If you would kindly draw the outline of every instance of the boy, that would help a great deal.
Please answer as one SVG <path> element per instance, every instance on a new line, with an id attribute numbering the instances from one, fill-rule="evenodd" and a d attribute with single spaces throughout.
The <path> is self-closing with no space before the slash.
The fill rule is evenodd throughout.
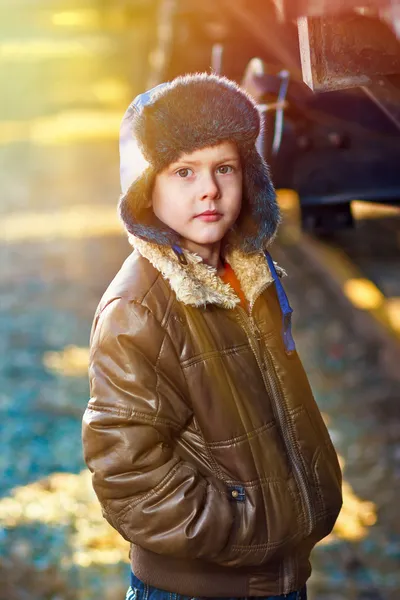
<path id="1" fill-rule="evenodd" d="M 91 397 L 83 422 L 84 457 L 93 475 L 93 484 L 105 517 L 131 544 L 132 585 L 127 597 L 147 598 L 148 594 L 217 597 L 306 598 L 305 584 L 310 574 L 309 556 L 314 545 L 331 531 L 341 507 L 341 475 L 336 454 L 312 394 L 291 335 L 291 310 L 279 278 L 284 272 L 274 264 L 267 250 L 276 233 L 281 218 L 266 164 L 256 151 L 255 143 L 260 131 L 260 118 L 254 103 L 235 83 L 215 75 L 201 74 L 182 77 L 138 97 L 126 112 L 121 129 L 121 178 L 123 191 L 118 209 L 135 249 L 106 291 L 96 312 L 91 335 L 90 377 Z"/>

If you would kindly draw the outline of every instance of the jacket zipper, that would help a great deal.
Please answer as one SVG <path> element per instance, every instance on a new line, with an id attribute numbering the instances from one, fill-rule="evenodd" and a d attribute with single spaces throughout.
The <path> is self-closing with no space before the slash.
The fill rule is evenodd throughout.
<path id="1" fill-rule="evenodd" d="M 261 373 L 265 387 L 272 400 L 273 411 L 280 426 L 286 449 L 288 453 L 298 487 L 301 493 L 302 502 L 305 507 L 309 524 L 307 534 L 311 533 L 315 525 L 315 518 L 311 499 L 307 484 L 307 478 L 302 461 L 300 453 L 297 446 L 293 424 L 288 416 L 286 406 L 270 352 L 266 346 L 264 349 L 268 370 L 268 378 L 266 374 L 260 359 L 257 338 L 255 334 L 256 327 L 252 315 L 252 311 L 256 300 L 265 290 L 269 284 L 261 289 L 249 306 L 249 315 L 239 304 L 237 307 L 240 317 L 241 322 L 249 340 L 251 348 L 255 357 Z M 288 586 L 290 589 L 290 575 L 286 571 L 286 562 L 284 562 L 284 577 L 288 582 Z M 247 320 L 249 321 L 251 327 L 247 328 Z"/>

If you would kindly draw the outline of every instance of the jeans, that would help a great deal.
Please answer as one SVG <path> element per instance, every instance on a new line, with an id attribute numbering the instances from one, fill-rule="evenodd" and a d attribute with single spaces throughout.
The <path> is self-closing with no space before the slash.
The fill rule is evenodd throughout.
<path id="1" fill-rule="evenodd" d="M 198 599 L 174 593 L 172 593 L 156 588 L 144 583 L 131 572 L 131 585 L 128 590 L 125 600 L 196 600 Z M 293 592 L 287 594 L 276 596 L 260 597 L 250 596 L 245 599 L 248 600 L 307 600 L 307 596 L 306 585 L 302 590 Z M 245 600 L 242 598 L 223 598 L 219 599 L 215 598 L 212 600 Z"/>

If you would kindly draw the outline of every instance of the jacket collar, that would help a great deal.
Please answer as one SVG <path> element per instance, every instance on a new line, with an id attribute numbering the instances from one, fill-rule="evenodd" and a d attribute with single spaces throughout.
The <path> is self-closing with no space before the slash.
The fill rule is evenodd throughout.
<path id="1" fill-rule="evenodd" d="M 183 249 L 188 265 L 182 265 L 171 248 L 146 241 L 129 234 L 129 243 L 156 268 L 169 283 L 178 300 L 187 305 L 198 307 L 213 304 L 230 309 L 239 304 L 240 300 L 230 285 L 224 283 L 217 273 L 216 269 L 204 263 L 200 256 Z M 251 304 L 263 289 L 269 286 L 273 281 L 272 275 L 263 253 L 246 254 L 236 246 L 228 245 L 225 250 L 224 259 L 230 264 L 238 279 L 247 301 Z M 280 276 L 287 274 L 276 264 L 277 271 Z"/>

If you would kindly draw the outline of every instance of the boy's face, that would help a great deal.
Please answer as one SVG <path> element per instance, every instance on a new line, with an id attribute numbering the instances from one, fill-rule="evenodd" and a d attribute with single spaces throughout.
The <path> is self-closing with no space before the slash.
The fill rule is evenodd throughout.
<path id="1" fill-rule="evenodd" d="M 232 142 L 226 141 L 216 146 L 204 148 L 181 156 L 176 162 L 172 163 L 156 176 L 152 197 L 152 205 L 154 213 L 159 219 L 178 233 L 184 239 L 199 245 L 208 245 L 217 243 L 222 239 L 238 218 L 241 209 L 242 195 L 242 172 L 239 154 L 236 145 Z M 207 216 L 202 214 L 207 211 L 215 213 Z"/>

